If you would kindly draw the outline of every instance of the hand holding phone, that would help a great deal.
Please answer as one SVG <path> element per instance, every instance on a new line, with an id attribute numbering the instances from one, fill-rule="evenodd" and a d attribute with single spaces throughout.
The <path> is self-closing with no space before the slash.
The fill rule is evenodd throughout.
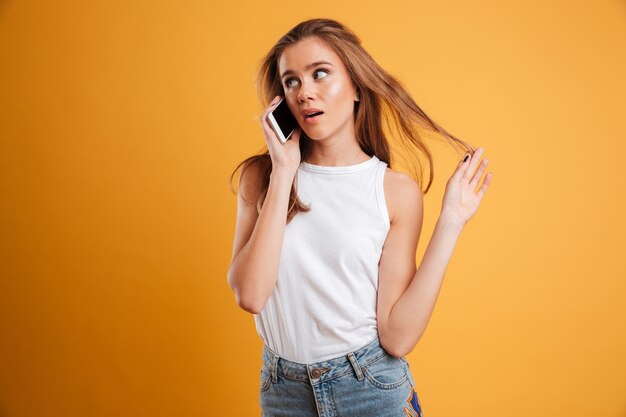
<path id="1" fill-rule="evenodd" d="M 273 170 L 285 171 L 294 175 L 298 168 L 301 160 L 300 145 L 299 141 L 300 139 L 301 128 L 295 120 L 295 128 L 285 134 L 286 126 L 282 125 L 285 129 L 281 127 L 276 129 L 272 126 L 270 120 L 270 113 L 279 114 L 276 110 L 280 102 L 284 106 L 289 113 L 293 117 L 289 110 L 285 101 L 284 97 L 276 96 L 264 111 L 260 119 L 268 149 L 272 162 Z M 277 134 L 275 130 L 282 132 L 285 140 L 281 139 L 279 134 Z M 274 115 L 274 121 L 278 120 Z"/>
<path id="2" fill-rule="evenodd" d="M 281 143 L 285 143 L 289 138 L 298 124 L 296 119 L 290 110 L 283 96 L 275 109 L 268 114 L 268 121 Z"/>

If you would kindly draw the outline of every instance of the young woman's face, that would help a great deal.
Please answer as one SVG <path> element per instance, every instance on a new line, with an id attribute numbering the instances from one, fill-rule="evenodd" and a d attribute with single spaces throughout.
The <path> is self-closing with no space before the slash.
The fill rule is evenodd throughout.
<path id="1" fill-rule="evenodd" d="M 278 69 L 288 106 L 296 118 L 303 131 L 312 139 L 323 139 L 343 131 L 354 132 L 354 103 L 356 96 L 356 90 L 340 57 L 323 41 L 316 37 L 308 37 L 287 48 L 279 58 Z M 323 114 L 312 119 L 305 118 L 301 111 L 311 108 L 322 110 Z"/>

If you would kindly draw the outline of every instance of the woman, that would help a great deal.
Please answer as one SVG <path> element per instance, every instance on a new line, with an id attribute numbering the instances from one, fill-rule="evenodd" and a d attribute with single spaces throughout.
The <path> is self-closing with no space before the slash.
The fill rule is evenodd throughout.
<path id="1" fill-rule="evenodd" d="M 473 149 L 432 121 L 417 105 L 400 83 L 376 64 L 354 33 L 336 20 L 314 19 L 299 23 L 278 41 L 263 61 L 259 75 L 259 94 L 267 105 L 260 119 L 268 150 L 243 161 L 233 173 L 242 166 L 237 219 L 232 260 L 227 277 L 239 306 L 254 315 L 257 330 L 264 342 L 260 380 L 260 403 L 264 416 L 422 416 L 414 379 L 405 356 L 413 349 L 426 328 L 458 235 L 477 210 L 492 177 L 488 172 L 478 191 L 474 192 L 487 165 L 486 158 L 479 164 L 483 148 Z M 390 169 L 390 144 L 382 127 L 383 118 L 389 127 L 393 119 L 406 153 L 424 153 L 430 164 L 429 188 L 433 178 L 431 156 L 416 128 L 427 128 L 468 149 L 447 183 L 442 209 L 430 243 L 418 270 L 415 266 L 415 253 L 422 225 L 423 205 L 421 186 L 409 175 Z M 285 144 L 279 142 L 266 117 L 283 97 L 300 125 Z"/>

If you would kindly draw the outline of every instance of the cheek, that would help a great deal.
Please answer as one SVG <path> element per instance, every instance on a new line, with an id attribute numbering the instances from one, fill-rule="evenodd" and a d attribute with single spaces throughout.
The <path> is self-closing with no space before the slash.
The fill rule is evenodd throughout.
<path id="1" fill-rule="evenodd" d="M 337 110 L 343 113 L 343 109 L 345 110 L 346 114 L 353 111 L 353 101 L 350 88 L 345 82 L 337 82 L 328 85 L 328 89 L 325 91 L 326 95 L 325 100 L 332 104 L 335 109 L 335 115 Z"/>
<path id="2" fill-rule="evenodd" d="M 287 98 L 287 103 L 288 107 L 294 116 L 297 116 L 300 110 L 299 111 L 299 107 L 297 103 L 297 98 L 295 97 L 291 97 Z"/>
<path id="3" fill-rule="evenodd" d="M 329 87 L 327 91 L 328 97 L 332 99 L 338 99 L 342 97 L 345 93 L 345 88 L 343 84 L 339 82 L 337 82 L 329 85 Z"/>

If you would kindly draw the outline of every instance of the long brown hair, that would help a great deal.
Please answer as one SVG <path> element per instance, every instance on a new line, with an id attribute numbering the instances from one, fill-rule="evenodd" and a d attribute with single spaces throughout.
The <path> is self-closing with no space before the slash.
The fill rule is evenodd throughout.
<path id="1" fill-rule="evenodd" d="M 398 80 L 380 67 L 362 46 L 359 38 L 343 24 L 335 20 L 322 18 L 301 22 L 284 35 L 270 50 L 261 62 L 256 85 L 258 95 L 265 109 L 276 95 L 285 96 L 278 72 L 278 60 L 286 48 L 308 37 L 315 36 L 327 43 L 340 57 L 354 85 L 359 90 L 360 100 L 355 102 L 355 134 L 361 149 L 370 156 L 376 155 L 378 159 L 385 162 L 392 168 L 390 149 L 390 143 L 385 132 L 385 127 L 399 139 L 398 144 L 404 151 L 393 154 L 408 163 L 410 174 L 423 188 L 423 164 L 420 160 L 420 153 L 426 156 L 429 166 L 429 179 L 423 194 L 427 193 L 433 181 L 434 173 L 432 156 L 418 130 L 419 127 L 444 136 L 452 146 L 459 146 L 473 153 L 474 148 L 449 133 L 425 114 Z M 271 169 L 271 158 L 266 144 L 258 154 L 247 158 L 236 167 L 230 178 L 231 192 L 233 176 L 243 164 L 241 175 L 255 162 L 260 162 L 262 175 L 258 184 L 259 197 L 256 203 L 256 209 L 260 212 L 268 191 Z M 297 178 L 294 178 L 290 195 L 287 219 L 287 224 L 300 211 L 305 212 L 311 210 L 297 197 Z M 300 144 L 301 160 L 306 162 L 311 150 L 311 140 L 301 128 Z"/>

